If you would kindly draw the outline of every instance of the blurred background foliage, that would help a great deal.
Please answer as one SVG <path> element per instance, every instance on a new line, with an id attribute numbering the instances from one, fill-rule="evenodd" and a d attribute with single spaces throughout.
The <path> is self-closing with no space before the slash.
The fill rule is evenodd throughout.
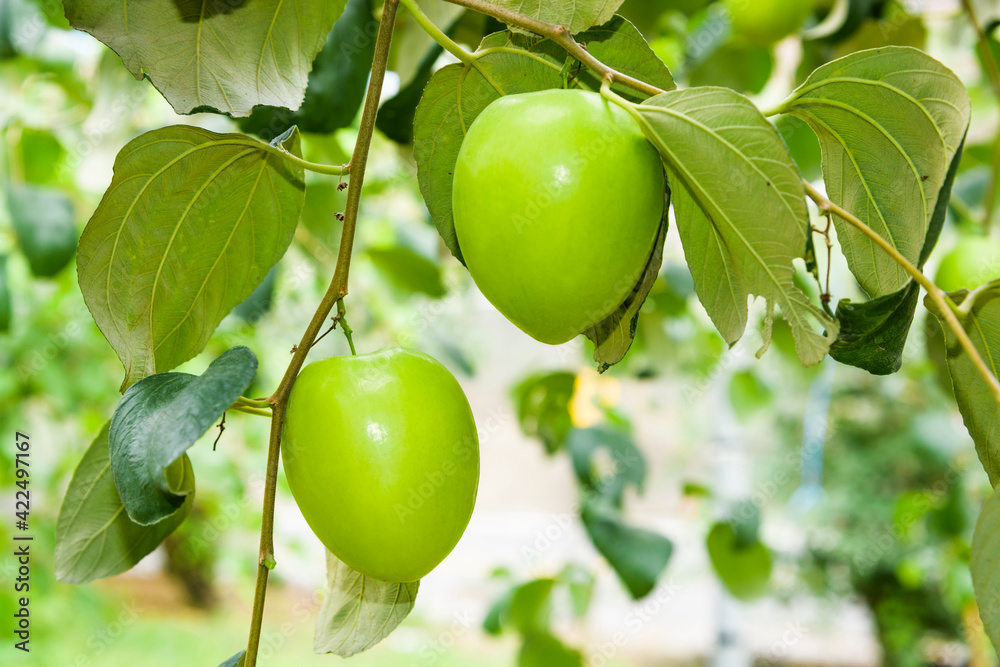
<path id="1" fill-rule="evenodd" d="M 484 488 L 467 541 L 488 546 L 454 554 L 423 588 L 415 611 L 398 633 L 356 663 L 385 665 L 778 664 L 992 665 L 997 659 L 981 630 L 967 569 L 974 516 L 990 487 L 950 399 L 936 322 L 929 320 L 914 329 L 900 374 L 880 379 L 848 367 L 801 368 L 787 327 L 778 322 L 771 351 L 757 362 L 752 337 L 728 351 L 696 301 L 680 247 L 671 233 L 664 269 L 639 319 L 636 342 L 625 362 L 598 377 L 582 340 L 553 350 L 528 341 L 492 312 L 438 239 L 419 195 L 411 151 L 413 109 L 430 74 L 449 60 L 407 16 L 401 16 L 366 186 L 348 314 L 360 349 L 396 344 L 418 347 L 446 362 L 467 386 L 484 435 Z M 216 664 L 244 642 L 257 550 L 266 422 L 234 414 L 213 453 L 214 429 L 191 454 L 200 482 L 192 515 L 162 548 L 133 572 L 87 587 L 66 586 L 53 579 L 53 533 L 60 499 L 79 457 L 117 403 L 120 365 L 93 323 L 76 285 L 75 241 L 109 181 L 115 154 L 131 137 L 170 123 L 193 123 L 218 132 L 245 130 L 267 139 L 298 123 L 307 160 L 347 163 L 371 54 L 378 1 L 353 0 L 316 62 L 303 108 L 295 112 L 260 108 L 241 121 L 211 115 L 175 116 L 148 82 L 133 80 L 115 55 L 84 33 L 69 31 L 57 1 L 0 0 L 0 425 L 32 435 L 32 652 L 29 658 L 0 645 L 1 664 L 61 665 Z M 682 85 L 728 85 L 767 107 L 779 101 L 815 67 L 850 52 L 892 44 L 922 47 L 960 74 L 974 101 L 973 121 L 938 257 L 942 285 L 970 264 L 996 278 L 1000 106 L 983 68 L 988 57 L 1000 58 L 1000 6 L 989 0 L 975 3 L 994 53 L 977 52 L 973 28 L 957 1 L 833 0 L 775 2 L 804 20 L 776 43 L 733 29 L 729 16 L 749 0 L 626 0 L 621 12 L 637 25 Z M 207 351 L 182 368 L 196 372 L 233 345 L 249 345 L 262 361 L 251 395 L 268 395 L 332 271 L 345 196 L 335 180 L 310 174 L 302 219 L 292 250 L 251 297 L 223 322 Z M 262 657 L 270 665 L 320 664 L 309 649 L 322 561 L 286 490 L 279 509 L 277 586 L 268 599 Z M 499 24 L 436 0 L 426 1 L 427 13 L 457 41 L 472 48 Z M 778 126 L 805 177 L 820 178 L 820 152 L 813 134 L 795 119 L 778 119 Z M 846 268 L 833 260 L 830 286 L 835 298 L 860 295 Z M 0 486 L 13 507 L 13 447 L 0 447 Z M 0 619 L 13 612 L 13 562 L 3 557 Z M 803 641 L 782 623 L 800 623 L 803 603 L 819 608 Z M 500 530 L 527 511 L 545 530 Z M 339 334 L 324 341 L 325 355 L 348 351 Z M 661 633 L 654 617 L 671 619 L 676 634 Z M 820 290 L 803 269 L 801 283 L 817 297 Z M 0 536 L 7 545 L 13 520 L 0 522 Z M 845 622 L 843 609 L 857 610 L 861 624 Z M 685 633 L 696 637 L 681 649 L 671 643 Z M 752 619 L 781 618 L 768 630 Z"/>

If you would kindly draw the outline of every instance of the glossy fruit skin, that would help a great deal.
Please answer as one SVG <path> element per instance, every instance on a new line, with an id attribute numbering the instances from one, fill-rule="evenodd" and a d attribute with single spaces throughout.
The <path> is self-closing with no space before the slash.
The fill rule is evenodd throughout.
<path id="1" fill-rule="evenodd" d="M 567 341 L 609 316 L 619 307 L 641 277 L 652 250 L 663 215 L 665 182 L 660 157 L 628 113 L 595 93 L 577 90 L 553 90 L 503 97 L 487 107 L 472 124 L 462 146 L 456 166 L 453 195 L 455 227 L 463 258 L 476 284 L 491 303 L 513 323 L 539 341 L 556 345 Z"/>
<path id="2" fill-rule="evenodd" d="M 306 521 L 325 547 L 346 564 L 365 575 L 385 581 L 401 582 L 418 580 L 439 564 L 457 544 L 471 517 L 477 493 L 479 474 L 478 436 L 470 406 L 458 382 L 445 367 L 424 353 L 400 348 L 387 348 L 371 354 L 328 358 L 305 366 L 290 393 L 281 448 L 285 474 L 293 495 Z"/>
<path id="3" fill-rule="evenodd" d="M 1000 243 L 984 237 L 963 238 L 942 260 L 935 276 L 935 284 L 946 292 L 954 292 L 964 288 L 973 289 L 991 280 L 1000 278 Z"/>
<path id="4" fill-rule="evenodd" d="M 773 44 L 798 31 L 812 10 L 814 0 L 724 0 L 732 22 L 733 34 L 764 46 Z"/>

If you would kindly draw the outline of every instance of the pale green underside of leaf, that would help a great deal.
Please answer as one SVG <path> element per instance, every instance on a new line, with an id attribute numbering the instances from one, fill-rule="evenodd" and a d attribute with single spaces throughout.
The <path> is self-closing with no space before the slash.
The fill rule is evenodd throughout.
<path id="1" fill-rule="evenodd" d="M 312 64 L 347 0 L 257 0 L 238 2 L 212 2 L 192 0 L 64 0 L 66 15 L 73 27 L 88 32 L 115 51 L 136 79 L 146 75 L 178 113 L 188 113 L 199 107 L 208 107 L 237 116 L 248 116 L 253 106 L 262 104 L 296 109 L 301 104 Z"/>
<path id="2" fill-rule="evenodd" d="M 637 108 L 642 129 L 663 157 L 670 179 L 678 228 L 699 298 L 722 335 L 731 346 L 744 334 L 748 315 L 748 299 L 752 294 L 767 299 L 772 307 L 777 304 L 792 328 L 799 357 L 807 366 L 822 361 L 837 333 L 837 324 L 793 284 L 793 260 L 805 253 L 808 218 L 802 181 L 777 131 L 745 97 L 725 88 L 697 88 L 658 95 Z M 763 333 L 767 346 L 769 325 Z M 826 333 L 814 330 L 818 323 Z"/>
<path id="3" fill-rule="evenodd" d="M 917 264 L 928 226 L 953 156 L 962 142 L 970 117 L 970 101 L 964 85 L 950 70 L 920 51 L 907 47 L 891 47 L 859 52 L 820 67 L 783 104 L 781 110 L 805 120 L 817 134 L 821 143 L 824 180 L 828 197 L 863 221 L 890 243 L 912 263 Z M 835 218 L 839 239 L 853 274 L 872 298 L 892 293 L 905 287 L 910 278 L 903 268 L 869 239 L 839 218 Z"/>
<path id="4" fill-rule="evenodd" d="M 190 126 L 172 126 L 143 134 L 124 147 L 116 159 L 114 178 L 81 238 L 78 259 L 79 284 L 96 322 L 126 367 L 124 389 L 145 376 L 170 370 L 200 352 L 223 317 L 252 292 L 290 245 L 304 199 L 303 173 L 264 145 L 243 135 L 221 135 Z M 284 142 L 283 148 L 298 153 L 298 133 Z"/>
<path id="5" fill-rule="evenodd" d="M 487 0 L 491 4 L 502 7 L 544 22 L 568 28 L 574 34 L 585 30 L 592 26 L 604 24 L 611 19 L 624 0 Z"/>
<path id="6" fill-rule="evenodd" d="M 387 636 L 403 621 L 413 608 L 420 581 L 404 583 L 385 582 L 364 576 L 343 563 L 327 551 L 327 568 L 328 572 L 326 595 L 317 620 L 313 650 L 318 653 L 332 653 L 346 658 L 371 648 Z"/>
<path id="7" fill-rule="evenodd" d="M 950 327 L 942 320 L 947 348 L 947 361 L 957 403 L 968 431 L 973 439 L 980 460 L 993 486 L 1000 484 L 1000 406 L 987 383 L 960 345 Z M 971 297 L 964 291 L 951 296 L 968 314 L 964 316 L 962 324 L 973 344 L 994 376 L 1000 376 L 1000 279 L 977 290 L 971 309 L 964 301 Z M 940 312 L 928 296 L 924 304 L 940 319 Z"/>
<path id="8" fill-rule="evenodd" d="M 110 467 L 107 423 L 100 433 L 87 450 L 74 472 L 60 510 L 56 531 L 55 570 L 57 579 L 65 583 L 79 584 L 120 573 L 129 569 L 149 553 L 184 520 L 190 509 L 194 494 L 190 493 L 186 502 L 173 514 L 162 522 L 148 526 L 141 526 L 131 521 L 120 500 L 113 481 Z M 185 455 L 184 468 L 186 478 L 193 488 L 193 471 Z"/>
<path id="9" fill-rule="evenodd" d="M 994 646 L 1000 646 L 1000 492 L 995 492 L 985 501 L 976 525 L 972 543 L 970 567 L 975 595 L 984 629 Z"/>
<path id="10" fill-rule="evenodd" d="M 549 40 L 499 33 L 485 37 L 479 48 L 478 69 L 464 64 L 450 65 L 436 72 L 426 87 L 415 115 L 414 151 L 420 187 L 434 223 L 446 244 L 455 256 L 461 259 L 452 216 L 453 174 L 462 142 L 471 124 L 488 105 L 502 96 L 563 87 L 562 73 L 567 53 Z M 587 41 L 589 51 L 607 64 L 634 77 L 664 89 L 673 89 L 675 85 L 668 69 L 656 56 L 634 26 L 624 19 L 617 17 L 610 23 L 581 35 L 579 39 Z M 571 87 L 598 91 L 601 81 L 582 67 L 576 71 Z M 617 93 L 628 96 L 635 92 L 616 88 Z"/>

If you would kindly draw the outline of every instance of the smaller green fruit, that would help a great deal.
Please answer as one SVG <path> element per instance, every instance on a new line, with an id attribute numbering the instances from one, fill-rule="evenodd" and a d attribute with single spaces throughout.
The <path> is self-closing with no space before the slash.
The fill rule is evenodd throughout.
<path id="1" fill-rule="evenodd" d="M 731 19 L 734 35 L 745 38 L 760 45 L 771 45 L 798 31 L 811 12 L 813 4 L 812 0 L 724 0 Z"/>
<path id="2" fill-rule="evenodd" d="M 1000 243 L 983 237 L 964 238 L 942 259 L 934 279 L 938 287 L 947 292 L 954 292 L 964 288 L 973 289 L 991 280 L 1000 278 Z"/>
<path id="3" fill-rule="evenodd" d="M 387 348 L 371 354 L 330 358 L 308 364 L 298 377 L 289 396 L 281 454 L 288 485 L 307 523 L 327 549 L 354 570 L 381 581 L 403 582 L 419 580 L 441 562 L 455 546 L 471 518 L 477 492 L 479 472 L 478 436 L 471 409 L 458 382 L 443 365 L 423 353 L 399 348 Z"/>

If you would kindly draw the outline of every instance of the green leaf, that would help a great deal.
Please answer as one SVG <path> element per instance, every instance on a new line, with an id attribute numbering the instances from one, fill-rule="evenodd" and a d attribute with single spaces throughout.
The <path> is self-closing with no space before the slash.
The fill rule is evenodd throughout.
<path id="1" fill-rule="evenodd" d="M 503 629 L 502 624 L 504 619 L 507 615 L 516 588 L 507 591 L 491 605 L 482 623 L 483 631 L 490 635 L 497 636 L 501 634 Z"/>
<path id="2" fill-rule="evenodd" d="M 586 493 L 596 494 L 617 508 L 621 508 L 626 488 L 630 485 L 641 494 L 646 474 L 646 463 L 642 453 L 628 433 L 608 427 L 593 427 L 584 429 L 574 429 L 569 433 L 568 446 L 575 474 Z M 605 449 L 607 453 L 604 469 L 598 453 Z"/>
<path id="3" fill-rule="evenodd" d="M 0 255 L 0 332 L 7 332 L 10 328 L 12 317 L 12 303 L 9 282 L 7 263 L 8 259 L 8 255 Z"/>
<path id="4" fill-rule="evenodd" d="M 573 613 L 576 618 L 584 618 L 589 608 L 593 597 L 596 581 L 593 573 L 579 565 L 571 563 L 565 566 L 558 576 L 557 581 L 565 586 L 569 595 Z"/>
<path id="5" fill-rule="evenodd" d="M 636 333 L 640 312 L 658 277 L 662 264 L 664 246 L 667 235 L 670 197 L 668 188 L 665 194 L 664 214 L 656 241 L 642 277 L 623 303 L 616 311 L 584 333 L 595 346 L 593 358 L 598 365 L 598 372 L 603 373 L 612 366 L 622 361 L 633 343 Z"/>
<path id="6" fill-rule="evenodd" d="M 243 667 L 245 663 L 245 658 L 244 658 L 246 651 L 244 649 L 234 655 L 218 666 L 221 667 Z"/>
<path id="7" fill-rule="evenodd" d="M 116 408 L 109 431 L 111 470 L 115 485 L 130 518 L 141 525 L 155 524 L 169 516 L 185 501 L 190 491 L 170 481 L 168 470 L 174 468 L 187 449 L 202 436 L 253 381 L 257 367 L 256 356 L 246 347 L 235 347 L 211 363 L 207 370 L 200 376 L 183 373 L 165 373 L 144 378 L 127 390 Z"/>
<path id="8" fill-rule="evenodd" d="M 52 132 L 31 128 L 23 128 L 20 132 L 20 139 L 18 145 L 19 157 L 23 165 L 25 182 L 39 184 L 47 184 L 55 182 L 58 178 L 62 161 L 66 151 L 60 141 Z"/>
<path id="9" fill-rule="evenodd" d="M 223 317 L 252 293 L 273 265 L 282 257 L 292 239 L 304 198 L 303 170 L 281 158 L 282 151 L 300 155 L 297 130 L 277 139 L 274 147 L 237 134 L 221 135 L 190 126 L 172 126 L 143 134 L 125 146 L 116 157 L 114 179 L 80 239 L 78 266 L 80 288 L 94 318 L 127 370 L 122 389 L 149 375 L 170 370 L 200 352 Z"/>
<path id="10" fill-rule="evenodd" d="M 313 651 L 317 653 L 332 653 L 346 658 L 371 648 L 387 636 L 403 621 L 413 608 L 420 581 L 401 583 L 385 582 L 367 577 L 355 571 L 327 552 L 327 585 L 325 597 L 317 619 Z"/>
<path id="11" fill-rule="evenodd" d="M 838 362 L 861 368 L 879 376 L 897 372 L 901 367 L 903 354 L 919 298 L 920 287 L 912 281 L 898 292 L 857 304 L 845 299 L 838 303 L 836 318 L 840 326 L 839 337 L 831 348 L 831 356 Z M 922 269 L 937 243 L 946 217 L 952 189 L 963 152 L 964 140 L 954 156 L 937 201 L 918 261 L 918 268 Z"/>
<path id="12" fill-rule="evenodd" d="M 547 453 L 553 454 L 562 449 L 572 426 L 572 419 L 569 408 L 575 390 L 576 374 L 568 372 L 557 372 L 545 374 L 537 374 L 524 379 L 513 391 L 519 423 L 524 434 L 530 437 L 537 437 L 542 441 Z"/>
<path id="13" fill-rule="evenodd" d="M 486 36 L 476 53 L 478 68 L 463 64 L 449 65 L 436 72 L 427 85 L 415 115 L 414 150 L 420 188 L 436 228 L 452 253 L 461 260 L 452 214 L 452 196 L 453 174 L 462 142 L 470 125 L 488 105 L 502 96 L 563 87 L 562 72 L 568 56 L 564 50 L 547 40 L 503 32 Z M 655 55 L 637 30 L 625 19 L 617 16 L 605 26 L 578 36 L 592 54 L 610 66 L 664 89 L 675 88 L 670 72 Z M 583 67 L 574 67 L 571 86 L 595 91 L 600 89 L 600 80 Z M 634 91 L 616 88 L 621 95 L 635 95 Z"/>
<path id="14" fill-rule="evenodd" d="M 518 655 L 517 667 L 583 667 L 584 663 L 583 656 L 580 651 L 571 648 L 562 643 L 559 639 L 546 631 L 530 634 L 525 638 Z"/>
<path id="15" fill-rule="evenodd" d="M 984 629 L 994 646 L 1000 646 L 1000 492 L 995 491 L 985 502 L 978 518 L 972 540 L 970 568 L 975 595 Z"/>
<path id="16" fill-rule="evenodd" d="M 1000 422 L 997 418 L 1000 407 L 986 381 L 980 374 L 943 318 L 941 313 L 929 296 L 924 301 L 925 305 L 940 321 L 944 332 L 947 351 L 947 361 L 957 403 L 965 424 L 975 444 L 979 458 L 994 488 L 1000 483 Z M 1000 360 L 1000 279 L 981 287 L 971 294 L 964 290 L 950 296 L 962 312 L 959 319 L 968 336 L 994 376 L 998 376 L 998 364 Z"/>
<path id="17" fill-rule="evenodd" d="M 193 475 L 188 457 L 183 457 L 183 476 L 187 483 L 181 487 L 186 494 L 186 501 L 164 520 L 154 525 L 144 526 L 131 521 L 122 504 L 112 478 L 109 456 L 108 426 L 107 422 L 86 451 L 74 472 L 60 509 L 56 528 L 55 577 L 63 583 L 80 584 L 121 573 L 131 568 L 157 547 L 188 516 L 193 500 Z"/>
<path id="18" fill-rule="evenodd" d="M 687 77 L 690 88 L 709 85 L 726 87 L 745 94 L 759 94 L 770 78 L 774 65 L 774 57 L 768 47 L 729 43 L 723 45 L 689 72 Z"/>
<path id="19" fill-rule="evenodd" d="M 33 274 L 40 277 L 50 277 L 56 275 L 69 263 L 76 251 L 78 237 L 73 206 L 68 197 L 58 190 L 27 185 L 12 185 L 9 190 L 8 207 L 20 248 L 27 258 Z"/>
<path id="20" fill-rule="evenodd" d="M 380 248 L 371 248 L 367 253 L 375 267 L 398 288 L 411 293 L 422 293 L 434 298 L 440 298 L 446 294 L 446 289 L 443 283 L 440 269 L 437 264 L 410 249 L 397 245 Z"/>
<path id="21" fill-rule="evenodd" d="M 824 178 L 829 198 L 865 222 L 913 264 L 918 262 L 947 173 L 969 125 L 970 103 L 964 84 L 947 68 L 920 51 L 907 47 L 888 47 L 853 54 L 820 67 L 782 104 L 780 111 L 803 119 L 817 133 L 822 148 Z M 892 258 L 854 228 L 838 218 L 834 222 L 850 268 L 867 293 L 874 297 L 895 293 L 904 288 L 910 278 Z"/>
<path id="22" fill-rule="evenodd" d="M 770 551 L 759 540 L 742 544 L 730 523 L 717 523 L 712 528 L 707 539 L 707 547 L 713 568 L 728 591 L 737 599 L 748 601 L 760 596 L 766 591 L 770 577 L 772 562 Z"/>
<path id="23" fill-rule="evenodd" d="M 125 0 L 64 0 L 66 15 L 73 27 L 88 32 L 114 50 L 137 80 L 146 75 L 179 114 L 207 108 L 238 116 L 247 116 L 256 104 L 297 108 L 302 101 L 311 65 L 348 0 L 301 3 L 276 2 L 272 0 L 215 3 L 169 0 L 145 0 L 138 11 Z"/>
<path id="24" fill-rule="evenodd" d="M 792 158 L 801 174 L 806 180 L 813 181 L 819 180 L 822 176 L 822 157 L 821 148 L 815 133 L 810 129 L 806 123 L 791 115 L 783 115 L 775 119 L 774 123 L 786 145 Z"/>
<path id="25" fill-rule="evenodd" d="M 912 282 L 900 291 L 860 303 L 852 303 L 850 299 L 842 299 L 837 305 L 836 318 L 840 325 L 840 331 L 837 339 L 830 349 L 830 355 L 838 362 L 864 369 L 875 375 L 887 375 L 897 372 L 901 367 L 904 348 L 919 300 L 920 286 Z"/>
<path id="26" fill-rule="evenodd" d="M 612 18 L 623 0 L 573 0 L 569 2 L 542 2 L 538 0 L 486 0 L 491 4 L 504 8 L 540 21 L 568 28 L 571 33 L 575 34 L 594 26 L 604 24 Z M 510 25 L 512 30 L 522 30 L 516 26 Z"/>
<path id="27" fill-rule="evenodd" d="M 652 591 L 671 557 L 673 545 L 669 539 L 653 532 L 628 526 L 622 522 L 617 513 L 597 502 L 585 502 L 581 509 L 581 519 L 590 538 L 597 550 L 604 556 L 615 571 L 633 599 L 641 599 Z"/>
<path id="28" fill-rule="evenodd" d="M 744 334 L 748 317 L 748 297 L 753 294 L 769 300 L 769 318 L 764 333 L 765 348 L 769 344 L 770 312 L 777 303 L 793 331 L 798 355 L 805 365 L 820 363 L 836 336 L 838 326 L 795 285 L 793 259 L 803 256 L 806 248 L 808 220 L 802 181 L 778 133 L 748 99 L 726 88 L 704 88 L 675 91 L 651 98 L 635 109 L 638 122 L 663 158 L 671 184 L 677 225 L 698 296 L 725 340 L 732 346 Z M 814 321 L 826 330 L 822 335 L 814 330 Z"/>
<path id="29" fill-rule="evenodd" d="M 514 590 L 509 607 L 503 621 L 507 625 L 524 635 L 547 630 L 551 620 L 552 612 L 552 594 L 556 581 L 551 578 L 543 578 L 531 581 L 519 586 Z"/>
<path id="30" fill-rule="evenodd" d="M 374 54 L 378 22 L 373 18 L 373 0 L 347 0 L 346 6 L 312 65 L 304 98 L 296 111 L 291 111 L 283 105 L 255 107 L 249 117 L 240 121 L 240 129 L 253 133 L 269 141 L 295 125 L 303 132 L 330 133 L 352 124 L 365 96 L 368 78 Z"/>

